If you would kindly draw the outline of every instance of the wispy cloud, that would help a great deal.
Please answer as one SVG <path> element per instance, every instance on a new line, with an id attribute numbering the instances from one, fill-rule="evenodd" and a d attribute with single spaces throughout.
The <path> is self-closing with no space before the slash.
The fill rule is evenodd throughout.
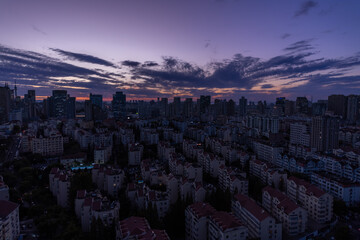
<path id="1" fill-rule="evenodd" d="M 76 53 L 59 49 L 51 48 L 53 51 L 58 53 L 63 56 L 64 56 L 69 59 L 72 60 L 83 62 L 91 63 L 93 64 L 97 64 L 110 67 L 117 67 L 112 63 L 110 62 L 105 60 L 91 55 L 79 53 Z"/>
<path id="2" fill-rule="evenodd" d="M 33 25 L 32 24 L 32 29 L 37 32 L 43 35 L 47 35 L 48 34 L 44 31 L 38 28 L 37 26 Z"/>
<path id="3" fill-rule="evenodd" d="M 295 12 L 294 17 L 298 17 L 303 15 L 307 15 L 310 10 L 311 9 L 317 6 L 317 2 L 313 1 L 306 1 L 302 3 L 300 9 Z"/>

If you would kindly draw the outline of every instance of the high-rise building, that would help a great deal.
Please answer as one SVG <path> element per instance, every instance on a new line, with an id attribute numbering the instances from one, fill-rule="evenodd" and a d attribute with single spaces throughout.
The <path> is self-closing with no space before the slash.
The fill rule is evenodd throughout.
<path id="1" fill-rule="evenodd" d="M 36 107 L 36 95 L 35 90 L 28 90 L 28 93 L 24 95 L 23 104 L 24 102 L 23 119 L 26 120 L 33 120 L 37 116 Z"/>
<path id="2" fill-rule="evenodd" d="M 173 106 L 173 114 L 176 116 L 180 116 L 181 114 L 181 98 L 179 97 L 174 97 Z"/>
<path id="3" fill-rule="evenodd" d="M 305 97 L 297 97 L 296 102 L 296 113 L 304 114 L 308 114 L 308 108 L 309 110 L 308 103 L 309 105 L 307 98 Z"/>
<path id="4" fill-rule="evenodd" d="M 321 116 L 325 114 L 327 107 L 327 100 L 318 100 L 318 102 L 312 104 L 312 115 L 315 116 Z"/>
<path id="5" fill-rule="evenodd" d="M 70 119 L 75 118 L 76 108 L 75 109 L 76 98 L 74 97 L 70 97 L 70 95 L 68 95 L 66 90 L 53 90 L 52 95 L 53 96 L 49 97 L 43 101 L 43 107 L 44 115 L 47 117 L 61 118 Z"/>
<path id="6" fill-rule="evenodd" d="M 99 94 L 94 94 L 90 93 L 90 100 L 93 105 L 96 105 L 102 109 L 103 107 L 103 96 Z"/>
<path id="7" fill-rule="evenodd" d="M 227 108 L 226 106 L 227 111 L 227 115 L 230 116 L 234 116 L 235 114 L 235 110 L 236 106 L 235 102 L 231 99 L 227 102 Z"/>
<path id="8" fill-rule="evenodd" d="M 346 118 L 347 102 L 347 97 L 343 95 L 330 95 L 328 98 L 328 111 L 330 111 L 344 119 Z"/>
<path id="9" fill-rule="evenodd" d="M 185 102 L 184 103 L 184 113 L 185 117 L 192 117 L 193 109 L 193 102 L 192 98 L 186 98 Z"/>
<path id="10" fill-rule="evenodd" d="M 67 96 L 67 91 L 65 90 L 53 90 L 52 95 L 51 117 L 61 118 L 65 118 L 67 116 L 66 112 Z"/>
<path id="11" fill-rule="evenodd" d="M 126 95 L 121 92 L 116 92 L 113 96 L 112 107 L 114 115 L 115 118 L 118 119 L 122 117 L 125 117 L 126 113 Z"/>
<path id="12" fill-rule="evenodd" d="M 290 116 L 294 114 L 295 110 L 296 106 L 295 108 L 295 101 L 287 100 L 285 100 L 284 114 L 287 116 Z"/>
<path id="13" fill-rule="evenodd" d="M 346 98 L 348 98 L 347 105 L 347 115 L 346 119 L 347 119 L 349 123 L 353 124 L 359 119 L 360 115 L 359 111 L 360 109 L 360 96 L 358 95 L 350 95 Z"/>
<path id="14" fill-rule="evenodd" d="M 8 121 L 9 120 L 9 116 L 11 105 L 11 92 L 10 88 L 6 85 L 4 87 L 0 87 L 0 123 L 3 123 Z"/>
<path id="15" fill-rule="evenodd" d="M 339 119 L 337 118 L 326 116 L 318 116 L 312 118 L 311 129 L 311 147 L 314 148 L 318 151 L 327 151 L 338 148 L 339 142 L 338 143 L 339 127 Z"/>
<path id="16" fill-rule="evenodd" d="M 276 97 L 275 107 L 277 114 L 281 115 L 285 113 L 285 106 L 286 98 L 284 97 L 278 97 L 277 99 Z"/>
<path id="17" fill-rule="evenodd" d="M 240 116 L 245 116 L 246 114 L 247 103 L 247 99 L 246 98 L 242 96 L 239 100 L 239 112 Z"/>
<path id="18" fill-rule="evenodd" d="M 209 109 L 211 102 L 211 96 L 207 96 L 201 95 L 200 98 L 200 113 L 205 113 L 209 111 Z"/>

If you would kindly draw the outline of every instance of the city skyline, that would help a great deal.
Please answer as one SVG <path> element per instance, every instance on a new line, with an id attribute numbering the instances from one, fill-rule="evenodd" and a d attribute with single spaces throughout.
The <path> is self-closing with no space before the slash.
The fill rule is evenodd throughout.
<path id="1" fill-rule="evenodd" d="M 339 1 L 283 1 L 272 3 L 261 1 L 255 3 L 225 0 L 219 1 L 175 2 L 171 4 L 158 0 L 149 3 L 145 1 L 131 2 L 127 1 L 83 2 L 71 3 L 67 1 L 52 3 L 45 1 L 4 1 L 0 3 L 0 28 L 2 32 L 0 39 L 0 84 L 8 82 L 11 88 L 17 81 L 18 95 L 24 95 L 28 89 L 35 89 L 39 97 L 50 96 L 52 89 L 64 89 L 79 100 L 88 99 L 89 93 L 102 94 L 105 101 L 110 101 L 115 91 L 123 91 L 129 100 L 141 99 L 148 100 L 166 97 L 196 98 L 202 95 L 210 95 L 214 98 L 238 100 L 243 95 L 251 101 L 266 100 L 271 102 L 281 95 L 294 101 L 297 96 L 304 96 L 315 101 L 333 94 L 357 94 L 359 90 L 360 72 L 360 50 L 357 41 L 360 31 L 354 24 L 360 20 L 357 11 L 359 4 L 356 0 L 343 4 Z"/>

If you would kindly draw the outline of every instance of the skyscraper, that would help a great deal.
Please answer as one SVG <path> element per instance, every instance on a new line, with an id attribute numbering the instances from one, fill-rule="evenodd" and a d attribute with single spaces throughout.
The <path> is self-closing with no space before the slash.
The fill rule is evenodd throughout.
<path id="1" fill-rule="evenodd" d="M 186 98 L 185 102 L 184 103 L 184 113 L 185 117 L 192 117 L 193 109 L 193 102 L 192 98 Z"/>
<path id="2" fill-rule="evenodd" d="M 11 104 L 11 92 L 10 88 L 6 85 L 4 87 L 0 87 L 0 123 L 3 123 L 8 121 L 9 120 L 9 116 Z"/>
<path id="3" fill-rule="evenodd" d="M 334 114 L 339 116 L 343 118 L 344 119 L 346 118 L 347 102 L 347 97 L 343 95 L 330 95 L 328 98 L 328 111 L 332 111 Z"/>
<path id="4" fill-rule="evenodd" d="M 36 110 L 36 95 L 35 90 L 28 90 L 28 93 L 24 95 L 24 99 L 23 100 L 24 104 L 23 119 L 26 120 L 33 120 L 36 116 L 37 115 Z"/>
<path id="5" fill-rule="evenodd" d="M 242 96 L 239 100 L 239 112 L 240 116 L 245 116 L 246 114 L 247 100 L 246 98 Z"/>
<path id="6" fill-rule="evenodd" d="M 51 115 L 52 117 L 61 118 L 66 118 L 67 114 L 66 113 L 67 95 L 67 91 L 65 90 L 53 90 L 52 93 L 52 98 Z"/>
<path id="7" fill-rule="evenodd" d="M 96 105 L 102 109 L 103 107 L 103 96 L 99 94 L 94 94 L 90 93 L 90 100 L 93 105 Z"/>
<path id="8" fill-rule="evenodd" d="M 316 149 L 318 151 L 330 151 L 330 150 L 338 148 L 339 144 L 338 140 L 339 130 L 339 119 L 337 118 L 326 116 L 318 116 L 312 118 L 311 129 L 311 147 Z"/>
<path id="9" fill-rule="evenodd" d="M 346 119 L 347 119 L 349 123 L 353 124 L 359 119 L 360 101 L 360 96 L 358 95 L 350 95 L 349 97 L 348 95 L 347 108 L 347 115 Z"/>
<path id="10" fill-rule="evenodd" d="M 306 97 L 297 97 L 296 100 L 296 113 L 304 114 L 308 114 L 308 109 L 309 109 L 308 105 L 309 103 Z"/>
<path id="11" fill-rule="evenodd" d="M 114 95 L 113 93 L 112 108 L 114 115 L 115 118 L 118 119 L 126 116 L 126 95 L 121 92 L 116 92 Z"/>
<path id="12" fill-rule="evenodd" d="M 200 113 L 204 113 L 209 111 L 209 107 L 211 103 L 211 96 L 207 96 L 201 95 L 200 98 L 200 109 L 199 107 Z"/>

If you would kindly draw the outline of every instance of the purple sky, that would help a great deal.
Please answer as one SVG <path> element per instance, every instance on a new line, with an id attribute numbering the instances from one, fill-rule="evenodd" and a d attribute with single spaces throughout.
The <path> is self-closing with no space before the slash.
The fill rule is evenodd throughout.
<path id="1" fill-rule="evenodd" d="M 0 83 L 17 81 L 20 95 L 28 89 L 35 89 L 40 96 L 50 95 L 52 89 L 64 88 L 76 97 L 86 97 L 90 92 L 103 94 L 105 98 L 110 98 L 113 92 L 122 90 L 131 98 L 149 98 L 177 96 L 186 97 L 197 97 L 201 94 L 209 94 L 215 97 L 237 100 L 242 94 L 252 100 L 264 99 L 273 100 L 278 96 L 285 96 L 291 99 L 301 96 L 318 99 L 334 93 L 358 94 L 360 89 L 360 12 L 360 0 L 291 1 L 285 0 L 268 1 L 212 0 L 96 0 L 57 1 L 41 0 L 1 0 L 0 5 Z"/>

